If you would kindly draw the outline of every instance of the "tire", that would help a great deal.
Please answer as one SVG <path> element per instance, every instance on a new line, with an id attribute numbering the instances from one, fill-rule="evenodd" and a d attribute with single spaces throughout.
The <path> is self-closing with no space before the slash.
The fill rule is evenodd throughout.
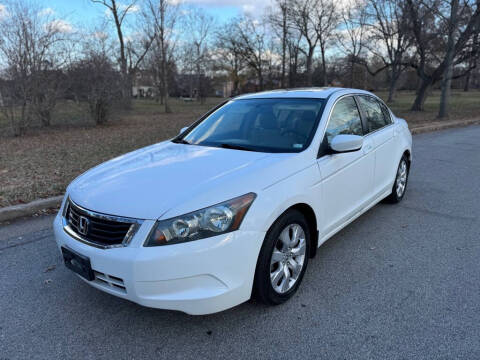
<path id="1" fill-rule="evenodd" d="M 276 220 L 267 233 L 258 258 L 253 288 L 254 297 L 258 300 L 268 305 L 277 305 L 286 301 L 295 294 L 302 280 L 308 264 L 311 242 L 311 236 L 309 226 L 306 219 L 301 212 L 292 209 L 286 212 Z"/>
<path id="2" fill-rule="evenodd" d="M 409 172 L 409 164 L 407 156 L 403 155 L 400 161 L 398 166 L 394 183 L 392 189 L 392 193 L 386 198 L 387 202 L 395 204 L 401 202 L 406 192 L 407 188 Z"/>

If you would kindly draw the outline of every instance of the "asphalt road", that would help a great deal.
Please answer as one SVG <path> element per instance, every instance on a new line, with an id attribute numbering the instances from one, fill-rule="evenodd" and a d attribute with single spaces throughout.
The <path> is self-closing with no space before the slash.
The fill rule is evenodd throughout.
<path id="1" fill-rule="evenodd" d="M 285 304 L 272 308 L 250 301 L 228 311 L 208 316 L 193 317 L 182 313 L 144 308 L 89 287 L 64 267 L 53 240 L 51 226 L 52 216 L 23 220 L 0 228 L 0 359 L 103 358 L 107 359 L 142 358 L 248 358 L 401 359 L 479 359 L 480 354 L 480 125 L 414 136 L 414 160 L 408 191 L 401 205 L 379 204 L 323 245 L 309 267 L 298 294 Z"/>

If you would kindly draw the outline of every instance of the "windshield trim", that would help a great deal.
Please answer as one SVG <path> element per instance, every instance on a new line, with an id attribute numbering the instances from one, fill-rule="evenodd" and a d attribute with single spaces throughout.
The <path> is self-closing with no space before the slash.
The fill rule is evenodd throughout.
<path id="1" fill-rule="evenodd" d="M 311 132 L 303 148 L 299 149 L 282 149 L 259 146 L 251 146 L 252 150 L 236 150 L 239 151 L 255 151 L 267 153 L 300 153 L 306 150 L 310 147 L 312 141 L 318 130 L 318 126 L 323 115 L 327 103 L 331 95 L 325 98 L 301 97 L 263 97 L 242 99 L 230 98 L 211 109 L 188 127 L 185 131 L 170 140 L 176 143 L 182 143 L 183 138 L 203 121 L 216 111 L 225 105 L 231 102 L 238 101 L 263 100 L 302 100 L 321 101 L 322 103 L 316 118 Z M 222 148 L 221 144 L 213 143 L 205 143 L 203 144 L 192 144 L 192 145 L 212 147 Z"/>

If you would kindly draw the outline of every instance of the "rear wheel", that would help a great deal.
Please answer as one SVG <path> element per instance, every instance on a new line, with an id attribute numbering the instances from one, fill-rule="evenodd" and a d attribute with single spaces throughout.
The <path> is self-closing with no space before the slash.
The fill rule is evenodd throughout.
<path id="1" fill-rule="evenodd" d="M 304 216 L 298 210 L 289 210 L 276 221 L 267 234 L 258 259 L 254 283 L 254 294 L 257 299 L 267 304 L 274 305 L 282 303 L 289 299 L 297 290 L 303 278 L 308 262 L 308 256 L 310 248 L 310 242 L 311 238 L 308 224 Z"/>
<path id="2" fill-rule="evenodd" d="M 398 167 L 394 184 L 392 189 L 392 193 L 387 197 L 387 200 L 392 203 L 396 203 L 400 202 L 403 198 L 405 194 L 408 181 L 409 170 L 409 166 L 407 156 L 403 155 Z"/>

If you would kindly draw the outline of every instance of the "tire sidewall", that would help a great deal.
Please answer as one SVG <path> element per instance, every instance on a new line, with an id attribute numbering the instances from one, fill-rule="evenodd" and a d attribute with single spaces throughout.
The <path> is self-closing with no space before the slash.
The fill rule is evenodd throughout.
<path id="1" fill-rule="evenodd" d="M 254 284 L 254 295 L 262 301 L 266 303 L 276 305 L 284 302 L 294 295 L 302 281 L 304 275 L 308 264 L 311 242 L 311 233 L 307 222 L 303 214 L 296 210 L 289 210 L 282 215 L 271 227 L 267 233 L 258 258 Z M 294 286 L 286 292 L 282 294 L 276 292 L 273 288 L 270 278 L 270 265 L 273 249 L 276 244 L 278 237 L 283 229 L 290 224 L 297 224 L 301 226 L 305 234 L 306 248 L 304 263 L 302 270 Z"/>
<path id="2" fill-rule="evenodd" d="M 401 159 L 397 168 L 395 179 L 395 180 L 392 191 L 394 195 L 397 202 L 400 202 L 404 197 L 407 190 L 408 183 L 409 179 L 409 164 L 408 160 L 404 154 Z M 398 196 L 396 189 L 398 176 L 399 176 L 398 171 L 403 161 L 406 163 L 407 172 L 406 177 L 405 187 L 403 192 L 401 196 Z"/>

